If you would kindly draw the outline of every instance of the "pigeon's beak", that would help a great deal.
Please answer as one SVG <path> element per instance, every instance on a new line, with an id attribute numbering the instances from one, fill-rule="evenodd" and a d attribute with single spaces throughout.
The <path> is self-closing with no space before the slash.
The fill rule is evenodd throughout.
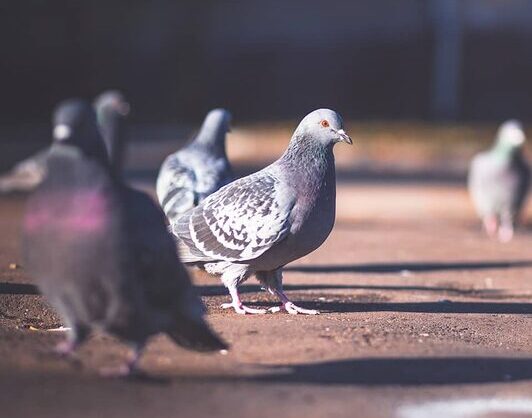
<path id="1" fill-rule="evenodd" d="M 353 143 L 352 139 L 347 134 L 343 129 L 341 129 L 336 132 L 338 135 L 338 141 L 348 143 L 346 144 L 352 145 Z"/>

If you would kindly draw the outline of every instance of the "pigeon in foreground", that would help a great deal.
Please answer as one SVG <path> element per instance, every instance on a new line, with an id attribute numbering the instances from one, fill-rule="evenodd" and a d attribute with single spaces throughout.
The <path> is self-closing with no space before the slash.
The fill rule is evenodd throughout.
<path id="1" fill-rule="evenodd" d="M 151 335 L 161 332 L 167 333 L 178 345 L 200 351 L 220 350 L 227 347 L 208 327 L 203 318 L 203 305 L 195 293 L 186 271 L 175 253 L 175 244 L 165 225 L 163 213 L 147 195 L 129 188 L 111 175 L 106 149 L 97 129 L 94 110 L 83 101 L 71 100 L 61 104 L 55 114 L 54 141 L 47 160 L 47 176 L 29 199 L 23 223 L 23 240 L 25 264 L 47 299 L 58 312 L 70 330 L 67 340 L 57 348 L 63 354 L 68 354 L 84 341 L 92 330 L 108 332 L 124 340 L 134 350 L 134 357 L 124 366 L 107 372 L 114 375 L 124 375 L 134 371 L 142 349 Z"/>
<path id="2" fill-rule="evenodd" d="M 319 109 L 307 115 L 296 129 L 286 151 L 277 161 L 260 171 L 232 182 L 206 198 L 200 205 L 183 215 L 177 222 L 170 225 L 172 232 L 177 236 L 181 258 L 184 263 L 198 266 L 213 274 L 219 274 L 233 301 L 221 307 L 232 308 L 238 313 L 266 313 L 264 309 L 253 309 L 242 304 L 237 289 L 238 285 L 254 274 L 267 291 L 279 297 L 283 306 L 269 309 L 274 312 L 283 309 L 292 314 L 317 314 L 317 311 L 300 308 L 291 302 L 282 290 L 282 266 L 316 250 L 327 238 L 333 227 L 335 219 L 335 169 L 333 146 L 338 142 L 352 143 L 351 138 L 345 133 L 340 115 L 330 109 Z"/>
<path id="3" fill-rule="evenodd" d="M 157 181 L 156 190 L 159 202 L 170 222 L 174 222 L 184 213 L 199 204 L 208 196 L 233 180 L 233 174 L 226 155 L 225 144 L 226 133 L 229 131 L 231 119 L 229 112 L 223 109 L 214 109 L 207 114 L 200 131 L 193 141 L 182 149 L 168 156 L 162 164 Z"/>
<path id="4" fill-rule="evenodd" d="M 125 128 L 125 119 L 129 111 L 129 105 L 120 92 L 113 90 L 109 90 L 99 95 L 94 102 L 94 106 L 98 116 L 98 124 L 111 160 L 115 160 L 123 155 L 123 140 Z M 28 192 L 36 188 L 44 178 L 46 174 L 46 164 L 49 148 L 45 148 L 18 163 L 8 172 L 0 177 L 0 193 L 7 193 L 17 191 L 24 192 Z M 117 170 L 121 169 L 122 161 L 116 161 L 112 164 Z"/>
<path id="5" fill-rule="evenodd" d="M 503 243 L 512 239 L 514 231 L 514 224 L 524 204 L 529 187 L 530 179 L 530 170 L 523 156 L 522 148 L 526 138 L 521 124 L 513 119 L 502 124 L 498 131 L 494 146 L 489 150 L 476 155 L 471 163 L 468 182 L 471 196 L 477 211 L 483 222 L 484 227 L 489 236 L 497 236 Z"/>

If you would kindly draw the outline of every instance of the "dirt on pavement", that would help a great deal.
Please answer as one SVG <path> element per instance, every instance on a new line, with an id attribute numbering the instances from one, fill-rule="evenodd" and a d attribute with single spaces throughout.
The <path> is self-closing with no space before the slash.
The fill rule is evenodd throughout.
<path id="1" fill-rule="evenodd" d="M 415 417 L 416 407 L 426 416 L 430 402 L 478 399 L 487 405 L 492 401 L 525 402 L 524 410 L 487 409 L 484 416 L 530 416 L 525 404 L 532 401 L 532 229 L 525 227 L 509 245 L 491 241 L 482 236 L 462 186 L 436 185 L 338 184 L 338 222 L 330 238 L 318 251 L 286 267 L 284 283 L 289 296 L 302 305 L 322 310 L 319 316 L 294 316 L 282 313 L 251 316 L 236 315 L 219 307 L 228 298 L 218 279 L 196 271 L 192 273 L 209 311 L 208 321 L 232 345 L 228 355 L 191 353 L 175 346 L 164 336 L 153 338 L 141 362 L 146 377 L 129 380 L 101 379 L 97 369 L 122 362 L 128 350 L 109 336 L 94 336 L 71 361 L 58 358 L 51 351 L 63 335 L 46 329 L 60 326 L 60 320 L 40 297 L 20 262 L 18 232 L 24 200 L 23 196 L 1 197 L 0 207 L 0 403 L 3 417 L 233 417 Z M 261 290 L 253 277 L 242 288 L 244 302 L 258 306 L 272 306 L 278 302 Z"/>

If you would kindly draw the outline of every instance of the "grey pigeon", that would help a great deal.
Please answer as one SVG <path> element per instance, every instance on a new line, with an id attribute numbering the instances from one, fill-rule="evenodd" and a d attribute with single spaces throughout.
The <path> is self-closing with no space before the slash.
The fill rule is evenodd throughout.
<path id="1" fill-rule="evenodd" d="M 104 92 L 97 97 L 94 104 L 97 115 L 98 124 L 111 160 L 116 160 L 123 155 L 123 138 L 125 134 L 125 120 L 129 110 L 129 105 L 122 94 L 115 90 L 109 90 Z M 46 172 L 46 161 L 50 147 L 44 149 L 17 163 L 11 170 L 0 177 L 0 193 L 7 193 L 16 191 L 27 192 L 35 189 L 45 176 Z M 122 168 L 122 160 L 114 161 L 112 166 L 119 170 Z"/>
<path id="2" fill-rule="evenodd" d="M 226 345 L 211 332 L 203 318 L 203 305 L 195 293 L 186 271 L 175 253 L 175 244 L 165 225 L 163 213 L 147 195 L 128 187 L 111 175 L 106 149 L 97 129 L 94 111 L 84 102 L 72 100 L 61 104 L 55 114 L 54 142 L 47 159 L 47 176 L 29 199 L 23 223 L 23 240 L 25 264 L 47 299 L 58 312 L 70 330 L 68 338 L 58 349 L 65 354 L 69 353 L 85 340 L 92 330 L 104 331 L 123 339 L 136 353 L 128 364 L 112 373 L 127 374 L 134 370 L 143 347 L 150 336 L 164 331 L 178 344 L 195 350 L 204 351 L 224 349 Z"/>
<path id="3" fill-rule="evenodd" d="M 260 171 L 232 182 L 211 195 L 195 208 L 185 214 L 169 227 L 176 236 L 183 262 L 204 268 L 208 273 L 220 275 L 232 298 L 232 303 L 222 305 L 226 308 L 232 307 L 238 313 L 266 313 L 261 309 L 254 309 L 243 305 L 239 297 L 237 287 L 253 274 L 269 292 L 279 297 L 283 306 L 270 309 L 275 312 L 283 308 L 290 313 L 317 314 L 317 311 L 300 308 L 291 302 L 282 290 L 282 268 L 287 264 L 314 251 L 325 241 L 333 227 L 335 219 L 335 169 L 333 147 L 338 141 L 352 144 L 350 137 L 345 133 L 341 116 L 330 109 L 319 109 L 307 115 L 296 129 L 285 153 L 274 163 Z"/>
<path id="4" fill-rule="evenodd" d="M 96 112 L 98 125 L 101 134 L 105 143 L 114 174 L 117 175 L 122 172 L 126 131 L 127 127 L 126 122 L 130 110 L 130 106 L 122 93 L 116 90 L 108 90 L 97 96 L 93 104 Z"/>
<path id="5" fill-rule="evenodd" d="M 513 119 L 502 124 L 499 128 L 494 146 L 490 150 L 477 154 L 473 159 L 471 163 L 468 182 L 471 196 L 476 209 L 483 222 L 486 232 L 491 236 L 498 235 L 499 239 L 504 242 L 511 240 L 513 236 L 515 222 L 524 204 L 528 192 L 530 180 L 530 170 L 522 152 L 522 148 L 525 141 L 525 135 L 521 124 Z"/>
<path id="6" fill-rule="evenodd" d="M 200 131 L 191 143 L 175 153 L 168 156 L 162 164 L 158 177 L 156 187 L 157 196 L 160 204 L 170 222 L 174 222 L 184 213 L 199 204 L 208 196 L 233 180 L 232 170 L 226 155 L 225 144 L 226 134 L 230 127 L 231 116 L 228 111 L 221 109 L 214 109 L 207 114 Z"/>

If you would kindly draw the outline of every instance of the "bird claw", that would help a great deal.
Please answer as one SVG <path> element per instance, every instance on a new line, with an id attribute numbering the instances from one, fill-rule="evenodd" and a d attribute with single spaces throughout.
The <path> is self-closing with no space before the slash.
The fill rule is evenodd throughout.
<path id="1" fill-rule="evenodd" d="M 278 306 L 270 308 L 269 311 L 273 313 L 279 312 L 284 309 L 287 313 L 294 315 L 300 314 L 309 315 L 318 315 L 321 313 L 317 310 L 314 310 L 302 308 L 296 305 L 292 302 L 287 302 L 282 305 L 283 306 Z"/>
<path id="2" fill-rule="evenodd" d="M 55 354 L 56 354 L 61 357 L 66 357 L 70 355 L 75 349 L 75 344 L 71 341 L 67 340 L 59 342 L 54 349 Z"/>
<path id="3" fill-rule="evenodd" d="M 237 314 L 266 314 L 268 310 L 264 309 L 261 309 L 251 308 L 247 306 L 242 304 L 224 303 L 220 306 L 224 309 L 228 309 L 233 308 Z"/>

